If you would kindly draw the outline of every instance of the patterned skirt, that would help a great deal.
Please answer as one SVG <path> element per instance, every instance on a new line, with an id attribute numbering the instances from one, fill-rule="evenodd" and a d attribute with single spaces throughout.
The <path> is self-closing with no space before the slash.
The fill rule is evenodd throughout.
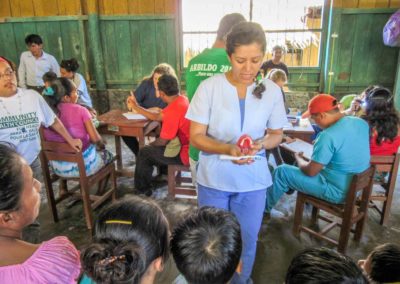
<path id="1" fill-rule="evenodd" d="M 93 175 L 105 165 L 111 161 L 113 157 L 112 153 L 107 150 L 96 151 L 96 148 L 94 144 L 91 144 L 83 153 L 83 157 L 87 176 Z M 50 161 L 49 163 L 51 168 L 56 175 L 63 177 L 79 177 L 79 171 L 77 163 L 68 162 L 62 161 Z"/>

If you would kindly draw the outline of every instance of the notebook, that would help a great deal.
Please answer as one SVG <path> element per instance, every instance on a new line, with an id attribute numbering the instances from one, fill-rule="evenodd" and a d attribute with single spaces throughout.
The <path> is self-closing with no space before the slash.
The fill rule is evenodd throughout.
<path id="1" fill-rule="evenodd" d="M 311 160 L 311 158 L 313 150 L 313 145 L 300 139 L 296 138 L 296 141 L 289 143 L 283 143 L 279 145 L 289 151 L 294 153 L 303 152 L 303 157 L 309 160 Z"/>
<path id="2" fill-rule="evenodd" d="M 124 115 L 127 119 L 132 120 L 140 120 L 147 119 L 146 117 L 140 114 L 129 112 L 125 113 L 123 113 L 123 117 Z"/>

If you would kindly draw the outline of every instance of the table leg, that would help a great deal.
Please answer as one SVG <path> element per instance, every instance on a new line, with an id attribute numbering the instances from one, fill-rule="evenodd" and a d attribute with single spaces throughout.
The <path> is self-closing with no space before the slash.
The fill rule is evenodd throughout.
<path id="1" fill-rule="evenodd" d="M 139 141 L 139 149 L 145 146 L 145 139 L 143 131 L 143 128 L 141 132 L 137 137 Z"/>
<path id="2" fill-rule="evenodd" d="M 117 169 L 118 171 L 122 171 L 123 166 L 122 161 L 121 141 L 120 136 L 117 136 L 116 134 L 115 139 L 115 145 L 117 157 Z"/>

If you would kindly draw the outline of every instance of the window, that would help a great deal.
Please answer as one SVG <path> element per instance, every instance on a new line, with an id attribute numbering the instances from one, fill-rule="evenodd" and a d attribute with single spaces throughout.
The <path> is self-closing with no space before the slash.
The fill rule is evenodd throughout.
<path id="1" fill-rule="evenodd" d="M 322 29 L 322 20 L 324 0 L 208 0 L 182 0 L 183 40 L 184 62 L 184 66 L 187 66 L 189 60 L 207 47 L 211 47 L 216 37 L 216 31 L 218 27 L 219 21 L 225 14 L 236 12 L 242 13 L 247 18 L 262 25 L 265 30 L 267 39 L 267 49 L 265 60 L 272 58 L 272 49 L 275 45 L 279 45 L 283 47 L 285 51 L 283 61 L 289 66 L 293 67 L 297 66 L 314 67 L 319 66 L 319 58 Z"/>

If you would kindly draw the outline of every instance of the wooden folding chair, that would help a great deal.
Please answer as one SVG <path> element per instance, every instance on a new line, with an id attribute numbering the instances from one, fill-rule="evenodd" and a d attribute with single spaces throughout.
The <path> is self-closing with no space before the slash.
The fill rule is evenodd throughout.
<path id="1" fill-rule="evenodd" d="M 337 246 L 340 253 L 345 253 L 350 235 L 350 232 L 354 233 L 354 240 L 358 242 L 361 238 L 365 222 L 367 218 L 369 200 L 371 193 L 373 182 L 373 178 L 375 170 L 374 166 L 372 166 L 362 173 L 354 175 L 344 204 L 334 204 L 329 202 L 301 192 L 298 192 L 294 219 L 293 234 L 298 237 L 302 231 L 306 232 L 317 238 L 322 239 Z M 309 227 L 303 226 L 302 221 L 304 205 L 306 203 L 313 205 L 311 226 L 315 225 L 319 219 L 328 222 L 327 226 L 317 232 Z M 337 241 L 325 235 L 336 226 L 340 226 L 340 235 Z M 339 223 L 337 219 L 333 219 L 319 214 L 320 209 L 341 219 Z M 355 225 L 355 229 L 351 228 Z"/>
<path id="2" fill-rule="evenodd" d="M 57 204 L 71 195 L 77 195 L 82 199 L 87 228 L 92 230 L 93 222 L 92 211 L 105 202 L 110 197 L 115 200 L 116 181 L 115 164 L 114 165 L 115 158 L 93 175 L 87 176 L 82 152 L 76 152 L 68 143 L 53 142 L 45 141 L 43 133 L 43 129 L 40 129 L 41 143 L 42 149 L 40 153 L 40 158 L 49 205 L 55 222 L 59 221 L 57 209 Z M 66 178 L 50 173 L 49 166 L 49 161 L 63 161 L 77 163 L 79 171 L 79 177 L 75 178 Z M 56 198 L 54 194 L 53 183 L 58 180 L 60 181 L 60 186 L 66 190 L 66 193 Z M 67 180 L 75 180 L 80 183 L 76 186 L 68 191 L 67 184 Z M 90 194 L 90 188 L 97 183 L 98 186 L 96 194 Z M 111 187 L 108 191 L 106 189 L 109 178 L 111 178 Z M 75 193 L 79 188 L 81 193 Z"/>
<path id="3" fill-rule="evenodd" d="M 374 208 L 380 215 L 380 225 L 387 225 L 390 215 L 392 201 L 396 183 L 399 165 L 400 157 L 399 151 L 397 154 L 389 156 L 371 156 L 371 164 L 375 165 L 377 173 L 388 173 L 387 182 L 385 180 L 379 181 L 374 181 L 373 191 L 370 198 L 370 208 Z M 382 202 L 382 206 L 379 206 L 378 202 Z"/>
<path id="4" fill-rule="evenodd" d="M 181 165 L 175 164 L 177 165 L 168 165 L 168 196 L 174 199 L 177 194 L 193 196 L 197 196 L 196 188 L 192 183 L 192 177 L 183 177 L 181 172 L 191 172 L 190 168 L 189 166 Z"/>

